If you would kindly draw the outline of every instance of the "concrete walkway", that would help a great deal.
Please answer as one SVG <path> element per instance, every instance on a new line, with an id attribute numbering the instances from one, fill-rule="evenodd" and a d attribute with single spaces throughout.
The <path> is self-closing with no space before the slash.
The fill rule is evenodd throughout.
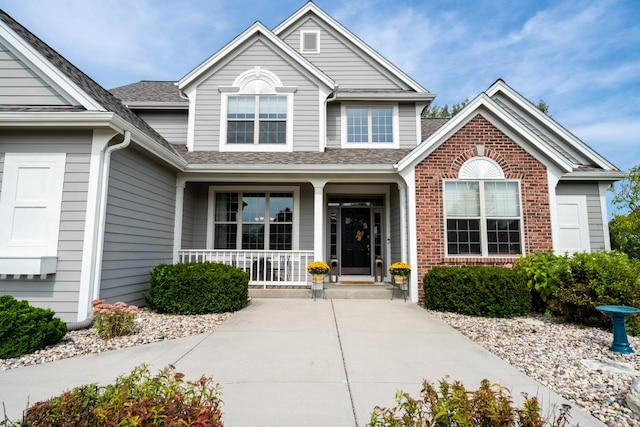
<path id="1" fill-rule="evenodd" d="M 18 418 L 28 402 L 34 403 L 76 386 L 93 382 L 108 383 L 143 362 L 150 364 L 153 371 L 172 364 L 189 379 L 198 379 L 203 373 L 222 385 L 223 421 L 228 427 L 249 426 L 365 426 L 375 405 L 392 406 L 396 390 L 401 389 L 417 397 L 423 378 L 436 382 L 448 375 L 450 380 L 461 380 L 469 389 L 476 389 L 482 379 L 486 378 L 509 388 L 517 401 L 522 392 L 537 396 L 546 410 L 568 402 L 510 366 L 437 319 L 432 318 L 419 306 L 401 301 L 364 300 L 254 299 L 248 307 L 235 314 L 215 332 L 186 338 L 0 372 L 0 402 L 4 402 L 10 420 Z M 571 422 L 583 426 L 605 426 L 584 411 L 573 406 Z"/>

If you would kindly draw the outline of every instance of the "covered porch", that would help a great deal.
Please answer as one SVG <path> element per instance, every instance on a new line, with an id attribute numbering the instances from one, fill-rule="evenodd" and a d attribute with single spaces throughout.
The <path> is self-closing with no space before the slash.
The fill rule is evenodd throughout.
<path id="1" fill-rule="evenodd" d="M 177 188 L 176 224 L 174 250 L 174 262 L 217 262 L 235 266 L 249 273 L 251 289 L 293 289 L 309 286 L 311 278 L 305 267 L 314 260 L 326 261 L 333 269 L 325 279 L 325 285 L 340 286 L 357 284 L 359 289 L 367 285 L 383 288 L 392 282 L 387 267 L 393 262 L 408 258 L 407 229 L 407 189 L 400 177 L 361 176 L 357 177 L 329 176 L 319 179 L 285 176 L 280 180 L 272 175 L 263 181 L 255 177 L 222 182 L 210 177 L 180 176 Z"/>

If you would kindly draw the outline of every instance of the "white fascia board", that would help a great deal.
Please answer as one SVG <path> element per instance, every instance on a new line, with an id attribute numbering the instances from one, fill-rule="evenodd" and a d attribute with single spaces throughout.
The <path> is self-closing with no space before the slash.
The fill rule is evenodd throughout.
<path id="1" fill-rule="evenodd" d="M 0 38 L 6 40 L 8 46 L 12 48 L 25 60 L 37 70 L 41 72 L 58 88 L 66 95 L 68 101 L 74 101 L 88 110 L 93 111 L 106 111 L 106 109 L 77 85 L 66 75 L 22 38 L 18 35 L 10 28 L 4 22 L 0 21 Z"/>
<path id="2" fill-rule="evenodd" d="M 356 36 L 337 21 L 313 3 L 313 2 L 309 2 L 300 9 L 284 21 L 272 31 L 277 36 L 284 32 L 300 18 L 308 12 L 312 12 L 322 19 L 331 26 L 344 37 L 390 71 L 395 76 L 417 92 L 428 92 L 428 90 L 422 86 L 398 68 Z"/>
<path id="3" fill-rule="evenodd" d="M 612 171 L 603 170 L 605 171 L 579 171 L 567 173 L 562 176 L 561 180 L 566 181 L 595 181 L 593 180 L 601 181 L 612 182 L 621 180 L 626 178 L 628 174 L 624 172 Z"/>
<path id="4" fill-rule="evenodd" d="M 105 127 L 113 129 L 120 133 L 129 130 L 135 143 L 171 165 L 181 170 L 187 165 L 186 161 L 165 147 L 159 144 L 133 125 L 116 114 L 111 112 L 0 112 L 0 127 L 25 128 L 45 127 L 52 128 L 78 127 L 83 128 L 96 128 Z"/>
<path id="5" fill-rule="evenodd" d="M 167 102 L 141 101 L 136 101 L 124 104 L 129 108 L 133 110 L 137 109 L 152 110 L 188 110 L 189 106 L 188 101 Z"/>
<path id="6" fill-rule="evenodd" d="M 259 33 L 283 51 L 306 70 L 320 82 L 333 90 L 336 86 L 335 81 L 328 76 L 273 33 L 260 22 L 257 22 L 248 29 L 181 79 L 177 84 L 178 88 L 182 90 L 191 85 L 197 83 L 207 75 L 207 71 L 219 61 L 231 53 L 250 38 Z"/>
<path id="7" fill-rule="evenodd" d="M 397 172 L 393 165 L 387 164 L 368 165 L 348 164 L 290 164 L 286 165 L 278 164 L 273 165 L 261 164 L 248 165 L 246 164 L 213 164 L 209 165 L 201 164 L 189 164 L 184 170 L 185 172 L 220 173 L 247 173 L 254 174 L 259 173 L 297 174 L 303 173 L 307 175 L 333 173 L 346 174 L 355 173 L 378 173 L 376 174 L 386 173 L 395 174 Z"/>
<path id="8" fill-rule="evenodd" d="M 388 101 L 402 101 L 431 102 L 436 98 L 437 94 L 433 93 L 415 92 L 342 92 L 338 91 L 336 94 L 336 100 L 341 101 Z"/>
<path id="9" fill-rule="evenodd" d="M 415 164 L 428 156 L 451 136 L 460 129 L 473 118 L 477 114 L 482 114 L 483 110 L 503 123 L 507 127 L 511 129 L 527 141 L 532 141 L 537 150 L 566 172 L 572 171 L 572 165 L 569 164 L 557 154 L 536 136 L 506 113 L 486 94 L 482 93 L 468 104 L 462 110 L 419 145 L 397 164 L 398 170 L 415 166 Z"/>
<path id="10" fill-rule="evenodd" d="M 534 105 L 502 80 L 497 80 L 486 92 L 488 96 L 492 97 L 501 91 L 507 98 L 518 106 L 523 111 L 534 117 L 536 120 L 541 122 L 560 137 L 561 141 L 566 143 L 585 157 L 591 160 L 600 167 L 604 169 L 617 170 L 617 168 L 598 153 L 546 114 L 541 111 Z"/>

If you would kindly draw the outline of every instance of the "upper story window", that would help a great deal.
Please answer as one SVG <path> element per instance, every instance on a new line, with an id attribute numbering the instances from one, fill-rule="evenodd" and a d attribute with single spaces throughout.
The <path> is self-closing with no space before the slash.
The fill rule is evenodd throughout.
<path id="1" fill-rule="evenodd" d="M 522 254 L 522 228 L 520 186 L 518 181 L 505 180 L 502 171 L 499 166 L 489 159 L 477 157 L 468 161 L 462 166 L 458 180 L 445 180 L 444 185 L 444 197 L 446 240 L 446 250 L 448 255 L 500 256 Z"/>
<path id="2" fill-rule="evenodd" d="M 352 148 L 356 147 L 367 148 L 397 148 L 398 144 L 398 120 L 397 107 L 393 106 L 344 106 L 342 115 L 343 129 L 343 148 Z"/>
<path id="3" fill-rule="evenodd" d="M 296 88 L 285 87 L 276 75 L 260 67 L 254 68 L 238 76 L 231 87 L 218 88 L 222 94 L 220 151 L 292 151 L 293 128 L 292 124 L 293 108 L 293 96 Z"/>
<path id="4" fill-rule="evenodd" d="M 287 108 L 287 96 L 228 96 L 227 144 L 286 144 Z"/>

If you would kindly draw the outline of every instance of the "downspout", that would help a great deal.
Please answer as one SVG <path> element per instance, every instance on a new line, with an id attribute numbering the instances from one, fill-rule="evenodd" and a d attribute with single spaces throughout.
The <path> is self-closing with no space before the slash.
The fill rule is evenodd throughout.
<path id="1" fill-rule="evenodd" d="M 131 132 L 125 129 L 123 142 L 110 146 L 105 151 L 102 169 L 102 179 L 100 193 L 100 201 L 97 240 L 95 255 L 95 269 L 93 285 L 92 300 L 98 299 L 100 294 L 101 267 L 103 256 L 103 249 L 105 225 L 107 201 L 109 174 L 110 162 L 111 154 L 116 151 L 124 149 L 130 145 L 131 137 Z"/>
<path id="2" fill-rule="evenodd" d="M 328 103 L 333 102 L 337 97 L 337 92 L 339 88 L 339 84 L 335 84 L 335 85 L 332 92 L 330 96 L 325 99 L 325 107 L 324 111 L 325 117 L 325 130 L 324 128 L 325 134 L 324 142 L 325 144 L 324 148 L 326 151 L 327 145 L 327 135 L 328 131 L 326 123 L 327 123 L 326 117 L 327 115 L 327 109 Z"/>

